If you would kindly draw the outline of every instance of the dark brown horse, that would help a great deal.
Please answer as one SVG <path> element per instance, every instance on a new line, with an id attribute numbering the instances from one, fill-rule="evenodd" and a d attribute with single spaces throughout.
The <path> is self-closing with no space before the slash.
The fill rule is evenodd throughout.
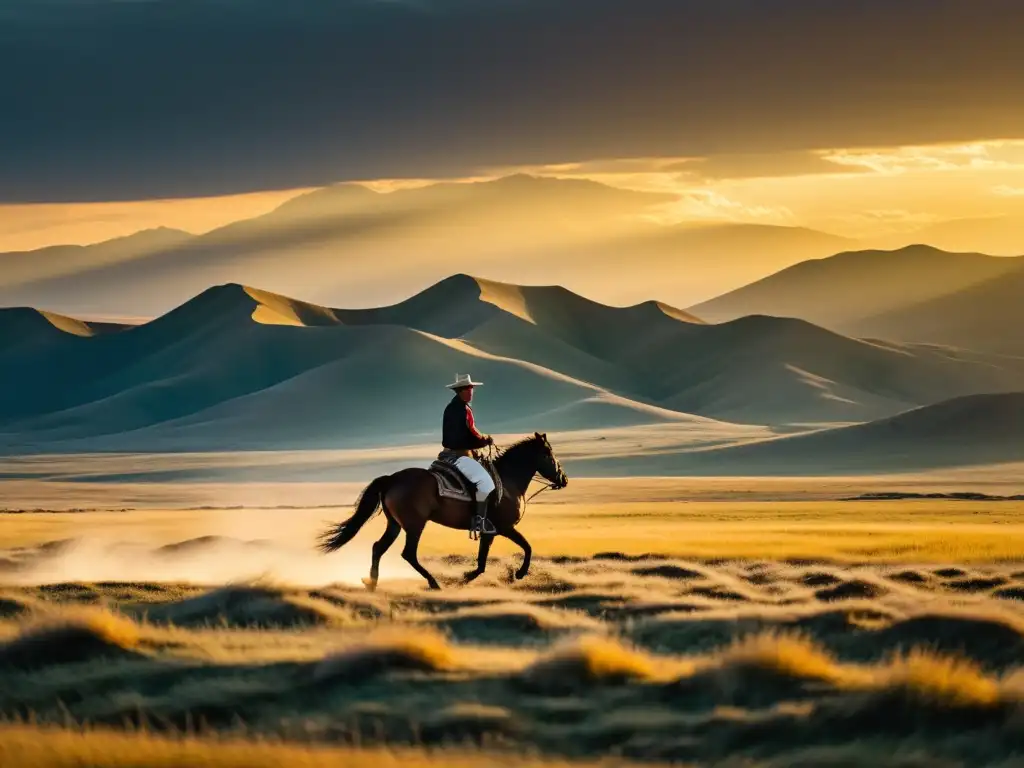
<path id="1" fill-rule="evenodd" d="M 402 557 L 427 580 L 430 589 L 440 589 L 437 582 L 418 560 L 417 549 L 425 524 L 432 521 L 449 528 L 468 531 L 475 510 L 471 503 L 440 496 L 435 478 L 426 468 L 406 468 L 394 474 L 375 478 L 361 494 L 352 517 L 326 531 L 321 537 L 320 550 L 330 553 L 337 550 L 353 539 L 363 525 L 382 507 L 387 521 L 387 529 L 373 546 L 370 576 L 363 581 L 372 592 L 378 581 L 380 561 L 404 528 L 406 534 Z M 498 453 L 494 463 L 504 488 L 500 503 L 492 506 L 488 516 L 498 533 L 480 535 L 477 569 L 465 573 L 465 581 L 472 581 L 484 572 L 489 551 L 495 535 L 503 536 L 522 547 L 524 554 L 523 564 L 514 575 L 518 580 L 526 577 L 530 566 L 531 548 L 527 540 L 515 527 L 521 519 L 525 504 L 525 493 L 538 472 L 554 489 L 563 488 L 569 483 L 544 434 L 537 433 Z"/>

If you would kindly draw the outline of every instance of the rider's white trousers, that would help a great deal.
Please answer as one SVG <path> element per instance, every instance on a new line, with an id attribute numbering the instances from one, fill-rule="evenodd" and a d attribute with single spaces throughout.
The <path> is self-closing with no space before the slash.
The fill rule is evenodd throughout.
<path id="1" fill-rule="evenodd" d="M 472 482 L 477 486 L 476 497 L 477 501 L 484 501 L 495 488 L 494 483 L 490 476 L 480 463 L 469 457 L 463 456 L 457 459 L 455 463 L 456 467 Z"/>

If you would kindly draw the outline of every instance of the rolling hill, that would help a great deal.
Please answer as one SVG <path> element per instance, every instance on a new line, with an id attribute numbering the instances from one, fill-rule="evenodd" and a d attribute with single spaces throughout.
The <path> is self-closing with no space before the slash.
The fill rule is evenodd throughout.
<path id="1" fill-rule="evenodd" d="M 1008 215 L 958 219 L 931 224 L 908 233 L 889 236 L 869 244 L 887 250 L 903 247 L 916 243 L 925 243 L 947 251 L 975 251 L 1000 256 L 1014 256 L 1024 253 L 1024 220 L 1019 216 Z"/>
<path id="2" fill-rule="evenodd" d="M 558 287 L 523 287 L 456 274 L 397 304 L 375 309 L 334 309 L 237 284 L 216 285 L 149 323 L 91 334 L 68 318 L 56 324 L 37 312 L 34 321 L 44 333 L 30 339 L 20 330 L 25 310 L 0 312 L 0 339 L 22 338 L 24 342 L 0 347 L 0 362 L 17 374 L 0 380 L 0 449 L 7 451 L 80 450 L 211 450 L 369 446 L 435 439 L 439 414 L 450 394 L 443 388 L 456 371 L 471 372 L 488 383 L 479 416 L 488 431 L 604 429 L 670 423 L 699 430 L 732 430 L 727 422 L 766 426 L 867 421 L 964 394 L 1024 388 L 1024 359 L 952 354 L 948 350 L 849 339 L 800 320 L 755 316 L 712 326 L 685 312 L 654 302 L 610 308 Z"/>
<path id="3" fill-rule="evenodd" d="M 133 326 L 119 323 L 87 321 L 51 312 L 39 310 L 29 307 L 0 308 L 0 350 L 9 350 L 21 346 L 45 345 L 51 343 L 58 343 L 68 335 L 80 337 L 90 337 L 125 330 Z"/>
<path id="4" fill-rule="evenodd" d="M 827 475 L 903 473 L 929 469 L 1004 464 L 1024 461 L 1024 392 L 969 395 L 910 410 L 881 420 L 703 450 L 682 450 L 629 459 L 597 459 L 580 462 L 577 472 L 588 474 L 629 473 L 653 475 L 748 474 L 781 475 Z"/>
<path id="5" fill-rule="evenodd" d="M 693 306 L 690 311 L 712 322 L 720 322 L 751 314 L 797 317 L 844 333 L 866 319 L 940 297 L 998 277 L 1024 265 L 1024 259 L 997 257 L 974 253 L 949 253 L 926 245 L 915 245 L 892 251 L 847 251 L 827 258 L 805 261 L 709 301 Z"/>
<path id="6" fill-rule="evenodd" d="M 303 194 L 260 217 L 239 221 L 199 236 L 164 229 L 86 248 L 64 247 L 21 254 L 0 254 L 0 305 L 27 305 L 72 315 L 105 313 L 149 318 L 168 311 L 211 285 L 231 282 L 264 286 L 320 304 L 370 307 L 387 303 L 458 271 L 535 284 L 559 283 L 612 304 L 631 304 L 650 297 L 649 286 L 658 285 L 658 298 L 679 305 L 715 295 L 803 259 L 824 256 L 851 245 L 849 241 L 808 229 L 737 224 L 705 227 L 661 225 L 652 220 L 659 207 L 676 201 L 673 195 L 619 189 L 589 181 L 514 175 L 487 182 L 450 183 L 379 193 L 359 185 L 338 185 Z"/>
<path id="7" fill-rule="evenodd" d="M 811 421 L 862 421 L 968 392 L 1014 389 L 1020 381 L 1024 361 L 957 354 L 924 346 L 912 347 L 850 339 L 799 320 L 754 315 L 714 326 L 674 308 L 650 302 L 624 308 L 605 307 L 558 287 L 520 287 L 460 275 L 448 279 L 394 306 L 372 310 L 332 310 L 338 319 L 351 324 L 397 324 L 448 338 L 458 338 L 483 351 L 539 364 L 658 406 L 719 419 L 752 423 L 785 423 Z"/>
<path id="8" fill-rule="evenodd" d="M 917 302 L 860 320 L 851 329 L 858 334 L 950 345 L 1012 355 L 1024 356 L 1024 335 L 1020 330 L 1024 325 L 1024 260 L 1014 258 L 1017 268 L 937 297 Z"/>
<path id="9" fill-rule="evenodd" d="M 491 408 L 489 421 L 496 424 L 544 413 L 550 428 L 574 429 L 579 425 L 569 406 L 593 405 L 583 410 L 616 424 L 700 419 L 632 402 L 553 370 L 483 352 L 466 344 L 397 325 L 351 326 L 330 319 L 330 310 L 230 283 L 211 288 L 162 317 L 120 333 L 88 338 L 56 329 L 46 343 L 19 345 L 2 358 L 20 374 L 0 381 L 0 444 L 21 449 L 36 445 L 53 448 L 212 449 L 388 443 L 399 437 L 434 433 L 440 410 L 451 394 L 443 387 L 458 369 L 490 380 L 500 397 Z"/>
<path id="10" fill-rule="evenodd" d="M 919 245 L 892 251 L 863 251 L 843 253 L 829 258 L 804 262 L 689 310 L 715 323 L 754 313 L 801 318 L 850 336 L 938 344 L 1015 355 L 1024 355 L 1024 341 L 1018 331 L 1024 305 L 1024 257 L 996 257 L 972 253 L 950 253 Z"/>

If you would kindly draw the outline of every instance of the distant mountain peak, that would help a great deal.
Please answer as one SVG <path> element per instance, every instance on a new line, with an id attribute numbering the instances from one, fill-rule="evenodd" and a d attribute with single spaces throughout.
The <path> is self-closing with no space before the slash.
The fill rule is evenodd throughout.
<path id="1" fill-rule="evenodd" d="M 998 258 L 984 254 L 972 252 L 956 252 L 943 249 L 924 243 L 912 243 L 896 248 L 889 249 L 881 248 L 866 248 L 846 250 L 827 257 L 798 263 L 789 269 L 799 268 L 807 264 L 825 264 L 840 261 L 848 261 L 868 259 L 889 259 L 931 257 L 967 257 Z"/>
<path id="2" fill-rule="evenodd" d="M 7 336 L 19 337 L 55 333 L 84 337 L 90 337 L 124 330 L 133 326 L 119 323 L 88 321 L 47 310 L 24 306 L 0 308 L 0 338 Z"/>
<path id="3" fill-rule="evenodd" d="M 652 300 L 646 302 L 642 302 L 639 306 L 646 308 L 649 307 L 678 321 L 696 324 L 706 324 L 704 320 L 692 313 L 665 303 L 660 301 Z"/>

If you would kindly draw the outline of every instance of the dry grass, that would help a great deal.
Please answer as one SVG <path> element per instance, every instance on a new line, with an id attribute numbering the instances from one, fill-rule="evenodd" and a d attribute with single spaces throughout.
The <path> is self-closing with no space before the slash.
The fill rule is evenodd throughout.
<path id="1" fill-rule="evenodd" d="M 626 766 L 624 762 L 568 762 L 515 755 L 506 755 L 450 750 L 428 753 L 418 750 L 358 749 L 286 744 L 236 739 L 167 738 L 150 735 L 95 731 L 84 732 L 22 726 L 0 726 L 0 765 L 29 768 L 225 768 L 316 768 L 331 766 L 351 768 L 503 768 L 597 768 L 601 766 Z"/>
<path id="2" fill-rule="evenodd" d="M 358 645 L 324 659 L 314 670 L 314 679 L 321 682 L 362 680 L 396 670 L 411 670 L 431 672 L 453 671 L 459 668 L 460 660 L 457 653 L 443 634 L 433 628 L 423 627 L 415 629 L 385 628 L 372 633 L 368 639 Z"/>
<path id="3" fill-rule="evenodd" d="M 608 551 L 636 554 L 655 552 L 675 557 L 704 558 L 730 557 L 771 559 L 812 558 L 840 561 L 972 563 L 1024 559 L 1024 502 L 960 502 L 920 500 L 864 502 L 820 501 L 688 501 L 684 494 L 675 501 L 643 501 L 643 484 L 633 499 L 626 483 L 616 502 L 592 503 L 584 497 L 564 503 L 531 505 L 521 527 L 537 553 L 586 556 Z M 282 530 L 280 510 L 150 510 L 64 514 L 29 513 L 7 516 L 0 531 L 0 547 L 29 546 L 68 538 L 97 536 L 116 541 L 157 541 L 167 543 L 210 533 L 212 527 L 251 538 L 266 538 L 293 549 L 302 560 L 293 569 L 295 573 L 332 574 L 331 564 L 358 561 L 361 576 L 369 566 L 369 545 L 381 532 L 383 523 L 375 519 L 344 553 L 326 559 L 314 553 L 314 541 L 327 522 L 345 517 L 351 510 L 288 509 L 288 527 Z M 431 526 L 420 547 L 423 555 L 473 554 L 465 534 Z M 251 552 L 240 562 L 236 574 L 224 576 L 223 567 L 215 570 L 217 580 L 248 577 L 257 566 L 258 552 Z M 513 554 L 517 548 L 500 539 L 493 550 L 496 556 Z M 411 571 L 399 560 L 397 546 L 385 561 L 411 575 Z M 203 578 L 203 573 L 181 568 L 180 579 Z M 101 578 L 86 573 L 64 577 L 87 580 Z M 151 579 L 137 568 L 137 574 L 125 578 Z"/>
<path id="4" fill-rule="evenodd" d="M 936 655 L 919 650 L 915 650 L 895 658 L 884 666 L 873 670 L 872 685 L 876 690 L 904 695 L 931 704 L 957 708 L 987 708 L 999 706 L 1017 698 L 1014 694 L 1006 689 L 1000 680 L 986 675 L 980 667 L 970 660 Z"/>
<path id="5" fill-rule="evenodd" d="M 796 634 L 786 634 L 767 632 L 741 639 L 710 660 L 712 664 L 721 668 L 753 668 L 800 680 L 814 680 L 838 685 L 864 679 L 858 668 L 840 665 L 832 656 L 810 639 Z"/>
<path id="6" fill-rule="evenodd" d="M 150 621 L 181 626 L 247 626 L 255 628 L 323 626 L 343 626 L 353 620 L 351 612 L 340 609 L 329 602 L 290 590 L 259 585 L 234 585 L 178 601 L 157 606 L 146 614 Z"/>
<path id="7" fill-rule="evenodd" d="M 953 708 L 984 708 L 997 706 L 1019 700 L 1016 692 L 1001 679 L 987 674 L 974 661 L 917 649 L 891 657 L 887 662 L 877 665 L 843 664 L 810 639 L 798 635 L 768 632 L 745 638 L 706 660 L 706 666 L 723 670 L 752 669 L 773 673 L 782 678 L 826 683 L 838 689 L 901 696 L 927 704 Z"/>
<path id="8" fill-rule="evenodd" d="M 678 674 L 678 664 L 672 664 L 666 659 L 657 659 L 642 651 L 629 647 L 620 641 L 602 636 L 589 635 L 563 642 L 523 671 L 520 676 L 523 685 L 532 690 L 553 692 L 572 690 L 593 685 L 618 684 L 629 682 L 648 682 Z"/>
<path id="9" fill-rule="evenodd" d="M 129 657 L 139 645 L 141 638 L 139 627 L 128 619 L 105 610 L 93 608 L 70 608 L 37 617 L 27 623 L 16 637 L 0 646 L 0 667 L 32 668 L 64 663 L 73 663 L 100 657 Z"/>
<path id="10" fill-rule="evenodd" d="M 577 760 L 615 753 L 635 760 L 679 759 L 708 764 L 727 756 L 746 766 L 819 765 L 937 765 L 936 756 L 950 757 L 953 765 L 988 767 L 1019 753 L 1018 722 L 1024 722 L 1024 606 L 982 590 L 964 593 L 945 586 L 951 580 L 1024 585 L 1024 567 L 1006 564 L 905 563 L 895 567 L 798 562 L 672 559 L 610 552 L 605 558 L 537 558 L 538 581 L 504 583 L 508 561 L 492 563 L 487 576 L 470 586 L 429 593 L 419 582 L 384 580 L 376 594 L 338 584 L 324 588 L 245 586 L 202 588 L 145 582 L 73 583 L 8 588 L 3 596 L 14 609 L 0 623 L 0 676 L 0 716 L 43 723 L 143 724 L 162 733 L 214 734 L 313 744 L 416 747 L 410 764 L 432 765 L 435 750 L 459 744 L 520 755 L 530 751 Z M 211 758 L 166 758 L 167 764 L 260 765 L 239 742 L 200 742 Z M 393 754 L 295 746 L 295 765 L 311 759 L 358 765 L 364 754 L 385 765 Z M 447 587 L 455 585 L 467 558 L 423 559 Z M 825 599 L 823 585 L 853 585 L 851 599 Z M 887 762 L 898 751 L 920 755 L 916 762 Z M 162 615 L 170 624 L 137 623 L 148 615 Z M 911 571 L 922 577 L 912 583 L 889 577 Z M 466 758 L 486 766 L 494 751 Z M 348 616 L 351 620 L 323 621 L 320 612 Z M 468 753 L 441 752 L 440 759 L 459 759 Z M 64 745 L 55 759 L 78 752 Z M 107 765 L 87 760 L 56 765 Z M 864 584 L 880 587 L 864 597 Z"/>

